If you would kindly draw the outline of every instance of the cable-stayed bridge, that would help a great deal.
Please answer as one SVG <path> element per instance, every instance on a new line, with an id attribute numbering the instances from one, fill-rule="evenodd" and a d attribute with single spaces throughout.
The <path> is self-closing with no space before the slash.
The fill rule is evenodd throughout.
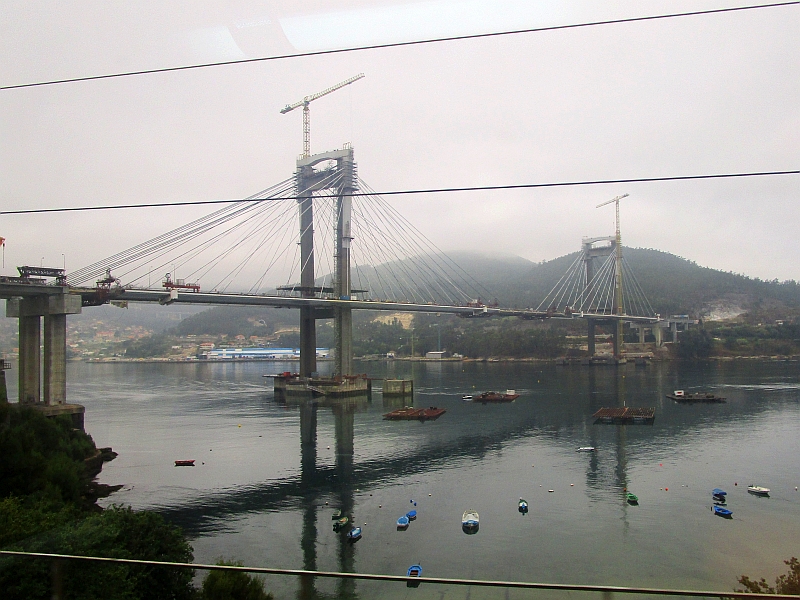
<path id="1" fill-rule="evenodd" d="M 300 309 L 300 376 L 309 378 L 316 370 L 316 319 L 334 319 L 337 375 L 352 375 L 352 310 L 369 310 L 446 313 L 467 317 L 516 316 L 524 319 L 583 318 L 589 322 L 590 350 L 594 354 L 594 328 L 597 323 L 614 323 L 614 355 L 620 356 L 622 321 L 646 325 L 659 321 L 621 255 L 620 237 L 583 240 L 581 255 L 537 307 L 521 309 L 501 307 L 490 290 L 442 252 L 409 221 L 358 177 L 352 146 L 298 158 L 295 176 L 186 224 L 68 274 L 59 269 L 20 267 L 20 277 L 0 277 L 0 297 L 7 299 L 7 315 L 20 318 L 20 401 L 38 403 L 42 398 L 46 404 L 63 404 L 66 396 L 65 370 L 66 316 L 103 303 L 137 302 L 269 306 Z M 44 365 L 40 365 L 41 318 L 44 317 Z"/>

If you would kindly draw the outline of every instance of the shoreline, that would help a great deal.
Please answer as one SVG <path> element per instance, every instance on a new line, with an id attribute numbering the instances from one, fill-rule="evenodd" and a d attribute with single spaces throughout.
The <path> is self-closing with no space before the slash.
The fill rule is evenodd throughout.
<path id="1" fill-rule="evenodd" d="M 215 359 L 177 358 L 125 358 L 116 357 L 105 359 L 70 359 L 66 362 L 80 362 L 90 364 L 134 363 L 149 364 L 234 364 L 255 362 L 262 363 L 283 363 L 288 362 L 299 363 L 299 359 L 243 358 Z M 437 358 L 414 357 L 376 358 L 368 357 L 354 357 L 354 359 L 363 362 L 408 362 L 441 363 L 477 362 L 486 363 L 507 363 L 511 362 L 532 363 L 551 363 L 558 364 L 575 362 L 588 357 L 576 357 L 572 358 L 562 357 L 553 358 L 521 357 Z M 734 356 L 712 356 L 695 359 L 687 362 L 754 360 L 769 361 L 800 361 L 800 355 L 738 355 Z M 685 360 L 675 357 L 665 356 L 647 358 L 652 362 L 667 362 Z M 334 362 L 332 358 L 316 359 L 320 362 Z M 630 357 L 628 362 L 632 363 L 635 357 Z"/>

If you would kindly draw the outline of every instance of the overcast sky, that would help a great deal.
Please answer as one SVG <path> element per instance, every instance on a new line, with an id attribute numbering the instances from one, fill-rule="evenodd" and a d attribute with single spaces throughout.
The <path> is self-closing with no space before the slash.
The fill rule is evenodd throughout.
<path id="1" fill-rule="evenodd" d="M 798 169 L 800 157 L 800 6 L 794 6 L 261 62 L 186 71 L 0 91 L 0 196 L 4 210 L 88 205 L 243 198 L 291 176 L 302 147 L 301 111 L 279 114 L 281 107 L 363 71 L 367 77 L 311 104 L 312 153 L 353 143 L 360 176 L 376 191 Z M 737 0 L 633 1 L 606 2 L 533 0 L 329 1 L 40 2 L 4 0 L 0 22 L 0 85 L 397 41 L 741 5 Z M 626 191 L 621 217 L 623 244 L 668 251 L 710 267 L 757 277 L 800 280 L 800 177 L 792 175 L 729 180 L 657 183 L 392 197 L 392 205 L 442 249 L 511 253 L 537 262 L 579 250 L 581 237 L 614 234 L 614 208 L 594 206 Z M 46 215 L 0 216 L 0 236 L 6 238 L 4 274 L 25 263 L 79 268 L 212 211 L 203 206 Z"/>

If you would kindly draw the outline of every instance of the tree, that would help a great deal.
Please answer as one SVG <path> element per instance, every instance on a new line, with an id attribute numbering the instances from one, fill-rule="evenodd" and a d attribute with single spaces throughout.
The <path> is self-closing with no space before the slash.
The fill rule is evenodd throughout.
<path id="1" fill-rule="evenodd" d="M 233 571 L 215 571 L 210 572 L 202 584 L 201 595 L 203 600 L 272 600 L 272 595 L 265 592 L 263 582 L 258 578 L 245 572 Z M 220 559 L 216 564 L 224 566 L 242 566 L 241 562 L 227 562 Z"/>
<path id="2" fill-rule="evenodd" d="M 764 593 L 773 594 L 796 595 L 800 595 L 800 562 L 795 556 L 783 563 L 789 566 L 789 572 L 776 578 L 776 583 L 774 587 L 767 584 L 765 577 L 755 581 L 744 575 L 738 578 L 738 581 L 745 589 L 736 589 L 737 592 Z"/>
<path id="3" fill-rule="evenodd" d="M 710 355 L 713 348 L 713 341 L 711 336 L 705 328 L 700 327 L 690 329 L 682 333 L 679 339 L 677 351 L 680 358 L 685 359 L 691 359 L 706 358 Z"/>
<path id="4" fill-rule="evenodd" d="M 186 563 L 193 561 L 192 549 L 179 528 L 166 523 L 160 515 L 150 512 L 135 512 L 128 508 L 111 507 L 101 513 L 42 532 L 38 535 L 6 547 L 23 551 Z M 196 590 L 192 585 L 193 569 L 114 563 L 102 564 L 79 561 L 63 563 L 63 586 L 65 598 L 103 598 L 107 600 L 190 600 L 196 596 Z M 50 560 L 5 557 L 0 560 L 0 587 L 4 592 L 3 599 L 50 599 Z"/>

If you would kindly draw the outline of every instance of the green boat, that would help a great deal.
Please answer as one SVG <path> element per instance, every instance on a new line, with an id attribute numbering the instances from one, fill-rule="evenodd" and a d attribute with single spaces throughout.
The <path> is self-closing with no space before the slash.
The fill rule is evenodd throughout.
<path id="1" fill-rule="evenodd" d="M 628 492 L 627 492 L 625 497 L 627 502 L 631 504 L 638 504 L 638 498 L 635 494 Z"/>
<path id="2" fill-rule="evenodd" d="M 333 513 L 331 518 L 333 519 L 331 520 L 337 520 L 341 518 L 342 516 L 342 512 L 340 509 L 336 509 Z"/>
<path id="3" fill-rule="evenodd" d="M 333 525 L 334 531 L 338 531 L 346 525 L 347 525 L 349 521 L 348 517 L 344 516 L 335 521 Z"/>

